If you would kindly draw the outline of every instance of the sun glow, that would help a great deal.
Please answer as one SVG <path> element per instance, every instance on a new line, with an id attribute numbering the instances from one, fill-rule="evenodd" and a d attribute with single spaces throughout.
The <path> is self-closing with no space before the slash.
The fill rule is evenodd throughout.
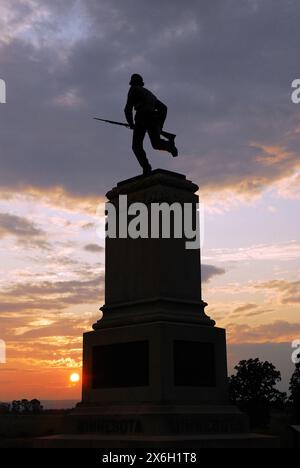
<path id="1" fill-rule="evenodd" d="M 72 373 L 70 376 L 70 382 L 75 383 L 79 382 L 80 380 L 80 375 L 77 373 Z"/>

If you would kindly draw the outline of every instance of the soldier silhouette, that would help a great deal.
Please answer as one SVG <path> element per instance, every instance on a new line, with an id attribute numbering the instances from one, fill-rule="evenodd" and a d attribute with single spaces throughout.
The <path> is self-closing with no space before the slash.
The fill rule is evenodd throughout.
<path id="1" fill-rule="evenodd" d="M 130 127 L 133 131 L 132 149 L 138 161 L 143 169 L 143 174 L 147 175 L 151 172 L 152 168 L 147 158 L 146 153 L 143 147 L 143 141 L 147 132 L 153 148 L 157 150 L 163 150 L 171 153 L 173 157 L 178 156 L 178 151 L 175 145 L 174 138 L 170 138 L 167 140 L 161 138 L 161 134 L 167 114 L 167 106 L 157 99 L 153 93 L 144 87 L 144 82 L 142 76 L 138 74 L 132 74 L 130 82 L 130 87 L 127 102 L 124 110 L 127 121 Z M 136 112 L 134 121 L 133 118 L 133 108 Z"/>

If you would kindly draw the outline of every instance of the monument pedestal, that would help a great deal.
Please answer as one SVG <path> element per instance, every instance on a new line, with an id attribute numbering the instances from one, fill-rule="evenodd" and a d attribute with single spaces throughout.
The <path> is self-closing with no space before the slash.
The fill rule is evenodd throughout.
<path id="1" fill-rule="evenodd" d="M 196 235 L 200 232 L 197 220 L 198 187 L 182 175 L 167 171 L 155 170 L 147 177 L 136 177 L 120 183 L 106 195 L 117 215 L 115 223 L 117 236 L 106 238 L 105 304 L 102 308 L 103 316 L 93 327 L 94 331 L 84 334 L 83 353 L 83 386 L 82 403 L 72 414 L 75 435 L 47 438 L 48 442 L 54 446 L 125 447 L 225 447 L 274 446 L 274 439 L 248 434 L 248 422 L 246 417 L 228 402 L 226 348 L 225 330 L 215 327 L 215 322 L 206 315 L 204 309 L 207 304 L 202 300 L 201 286 L 200 245 L 198 236 L 192 249 L 187 248 L 187 242 L 191 240 L 183 228 L 183 235 L 178 236 L 178 227 L 194 228 Z M 146 219 L 149 231 L 153 228 L 160 235 L 147 237 L 141 226 L 141 237 L 124 236 L 124 226 L 128 228 L 137 210 L 142 208 L 136 204 L 141 202 L 147 211 Z M 168 220 L 169 238 L 161 225 L 157 230 L 156 222 L 149 210 L 158 204 L 165 209 L 172 207 L 173 211 Z M 125 194 L 127 206 L 123 205 Z M 108 223 L 114 222 L 108 216 Z"/>
<path id="2" fill-rule="evenodd" d="M 131 403 L 143 402 L 154 403 L 176 403 L 180 402 L 223 403 L 227 401 L 227 375 L 225 330 L 217 328 L 185 323 L 176 323 L 164 321 L 109 328 L 84 334 L 84 365 L 83 398 L 84 404 Z"/>

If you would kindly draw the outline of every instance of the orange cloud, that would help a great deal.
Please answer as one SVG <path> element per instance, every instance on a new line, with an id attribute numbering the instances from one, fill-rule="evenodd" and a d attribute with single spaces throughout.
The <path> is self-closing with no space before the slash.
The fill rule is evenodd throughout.
<path id="1" fill-rule="evenodd" d="M 300 304 L 300 281 L 273 280 L 261 283 L 256 285 L 256 289 L 264 289 L 278 292 L 280 301 L 283 304 Z"/>
<path id="2" fill-rule="evenodd" d="M 35 186 L 22 186 L 17 188 L 19 190 L 11 189 L 7 189 L 0 191 L 0 199 L 7 200 L 23 200 L 25 199 L 30 202 L 35 203 L 43 204 L 46 206 L 58 208 L 73 212 L 80 213 L 80 212 L 92 215 L 96 215 L 96 210 L 99 204 L 105 203 L 106 198 L 102 195 L 88 194 L 84 196 L 67 191 L 63 187 L 59 186 L 46 188 Z"/>
<path id="3" fill-rule="evenodd" d="M 261 149 L 261 154 L 256 156 L 256 160 L 264 165 L 270 166 L 273 165 L 278 164 L 285 161 L 293 161 L 294 157 L 295 157 L 295 153 L 286 149 L 282 146 L 261 145 L 253 143 L 249 146 L 257 147 Z"/>
<path id="4" fill-rule="evenodd" d="M 291 342 L 300 336 L 300 323 L 293 323 L 279 320 L 272 323 L 261 325 L 256 327 L 252 327 L 246 324 L 227 324 L 227 328 L 228 340 L 230 344 L 261 343 L 270 342 L 274 343 Z"/>

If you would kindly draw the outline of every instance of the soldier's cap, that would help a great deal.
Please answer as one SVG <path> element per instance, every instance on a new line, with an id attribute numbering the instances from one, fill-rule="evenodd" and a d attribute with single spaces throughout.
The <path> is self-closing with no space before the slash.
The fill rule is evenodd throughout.
<path id="1" fill-rule="evenodd" d="M 131 77 L 130 82 L 129 84 L 131 85 L 144 86 L 144 82 L 142 76 L 138 74 L 133 74 Z"/>

